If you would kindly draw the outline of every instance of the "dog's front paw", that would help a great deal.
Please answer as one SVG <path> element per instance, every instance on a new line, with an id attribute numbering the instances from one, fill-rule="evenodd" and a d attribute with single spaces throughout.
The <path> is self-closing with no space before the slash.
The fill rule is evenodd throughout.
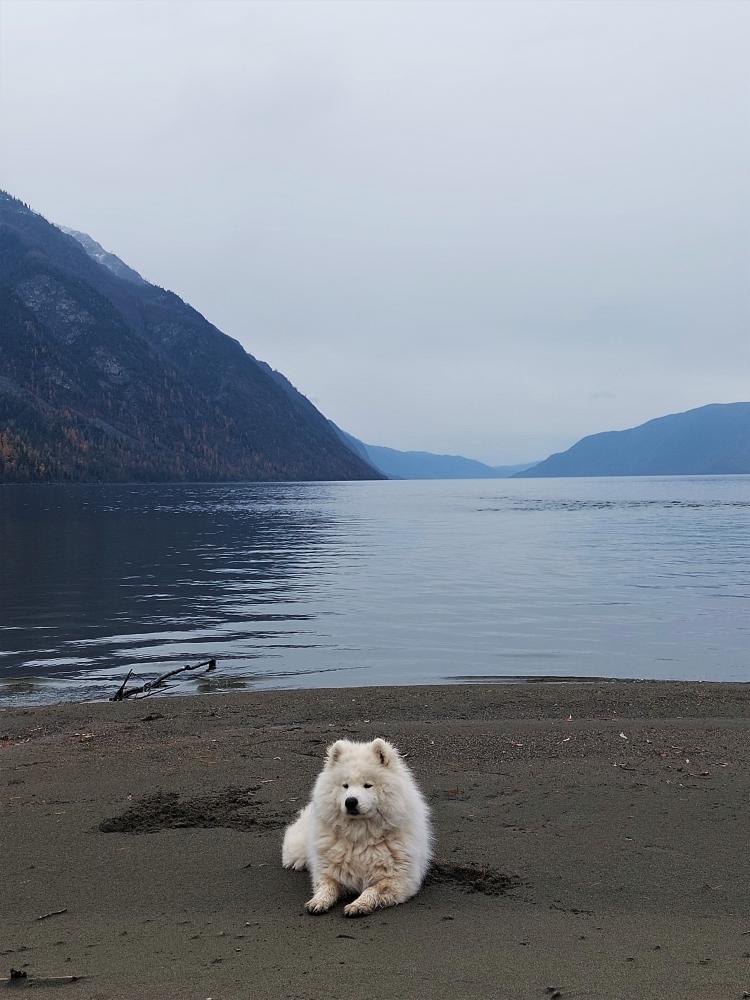
<path id="1" fill-rule="evenodd" d="M 373 907 L 369 904 L 358 899 L 344 906 L 344 914 L 348 917 L 357 917 L 367 915 L 373 912 Z"/>
<path id="2" fill-rule="evenodd" d="M 333 904 L 329 897 L 323 896 L 315 895 L 304 905 L 308 913 L 313 914 L 320 914 L 329 910 Z"/>

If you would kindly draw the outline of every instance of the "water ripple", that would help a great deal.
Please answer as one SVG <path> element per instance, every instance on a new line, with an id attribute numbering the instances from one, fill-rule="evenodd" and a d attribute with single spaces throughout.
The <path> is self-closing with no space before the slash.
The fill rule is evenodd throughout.
<path id="1" fill-rule="evenodd" d="M 180 663 L 216 656 L 221 674 L 199 690 L 231 686 L 266 687 L 417 683 L 512 677 L 663 677 L 738 680 L 749 679 L 747 602 L 750 597 L 750 480 L 747 476 L 694 479 L 529 480 L 482 482 L 133 486 L 9 487 L 0 488 L 0 702 L 107 697 L 130 668 L 146 680 Z M 177 690 L 198 691 L 190 677 Z"/>

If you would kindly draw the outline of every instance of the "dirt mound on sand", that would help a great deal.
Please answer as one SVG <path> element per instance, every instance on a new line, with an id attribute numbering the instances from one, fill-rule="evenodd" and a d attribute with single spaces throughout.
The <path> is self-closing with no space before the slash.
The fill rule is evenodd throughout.
<path id="1" fill-rule="evenodd" d="M 261 786 L 251 786 L 246 788 L 228 787 L 210 795 L 182 798 L 178 792 L 158 793 L 141 799 L 120 815 L 103 820 L 99 825 L 99 831 L 107 833 L 121 833 L 144 834 L 166 829 L 189 828 L 215 828 L 220 827 L 244 830 L 280 828 L 289 819 L 274 811 L 269 803 L 256 800 L 255 794 Z"/>
<path id="2" fill-rule="evenodd" d="M 518 884 L 516 879 L 487 866 L 450 864 L 435 862 L 431 867 L 427 879 L 429 883 L 445 885 L 452 885 L 467 893 L 479 893 L 492 896 L 498 896 L 506 893 Z"/>

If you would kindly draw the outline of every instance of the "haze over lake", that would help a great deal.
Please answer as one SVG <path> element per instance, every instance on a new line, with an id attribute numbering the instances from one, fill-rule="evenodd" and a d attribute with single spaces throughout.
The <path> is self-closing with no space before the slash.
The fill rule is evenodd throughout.
<path id="1" fill-rule="evenodd" d="M 212 686 L 294 687 L 396 684 L 551 676 L 744 680 L 750 677 L 750 477 L 430 482 L 5 487 L 0 493 L 0 702 L 107 698 L 132 666 L 135 679 L 146 680 L 168 668 L 214 656 L 220 661 Z M 171 691 L 206 690 L 207 681 L 189 678 Z"/>

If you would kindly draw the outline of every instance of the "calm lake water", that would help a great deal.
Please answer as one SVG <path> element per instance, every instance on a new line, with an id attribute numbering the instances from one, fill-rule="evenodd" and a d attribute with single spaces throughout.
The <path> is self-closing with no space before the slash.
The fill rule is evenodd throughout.
<path id="1" fill-rule="evenodd" d="M 171 667 L 215 656 L 220 670 L 209 678 L 187 677 L 173 689 L 182 693 L 233 687 L 299 687 L 450 682 L 549 676 L 750 680 L 750 477 L 714 477 L 249 485 L 0 487 L 0 704 L 108 697 L 131 667 L 141 683 Z"/>

